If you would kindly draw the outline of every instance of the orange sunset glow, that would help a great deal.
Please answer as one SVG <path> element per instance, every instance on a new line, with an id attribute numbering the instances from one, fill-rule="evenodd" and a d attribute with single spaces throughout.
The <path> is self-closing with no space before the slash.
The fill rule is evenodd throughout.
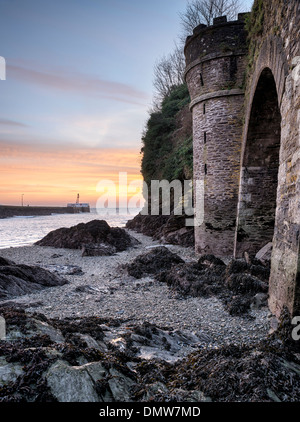
<path id="1" fill-rule="evenodd" d="M 0 205 L 65 206 L 69 203 L 74 203 L 79 192 L 81 202 L 90 204 L 92 209 L 98 205 L 99 197 L 104 197 L 97 188 L 103 179 L 116 183 L 116 205 L 123 208 L 125 204 L 124 198 L 136 200 L 141 188 L 130 186 L 132 182 L 142 182 L 140 149 L 142 145 L 141 139 L 153 100 L 153 69 L 157 59 L 173 48 L 174 38 L 179 26 L 178 11 L 184 7 L 183 0 L 168 0 L 156 7 L 152 3 L 132 1 L 128 3 L 120 0 L 109 2 L 88 0 L 75 2 L 71 0 L 44 2 L 36 0 L 4 1 L 0 15 L 0 31 L 3 41 L 0 53 L 5 70 L 5 79 L 0 77 L 1 98 L 0 129 Z M 119 173 L 126 174 L 127 180 L 119 185 Z"/>
<path id="2" fill-rule="evenodd" d="M 80 201 L 87 202 L 94 208 L 99 195 L 96 189 L 99 182 L 104 179 L 113 181 L 116 185 L 117 191 L 121 198 L 126 196 L 127 186 L 119 186 L 119 172 L 127 172 L 127 184 L 137 180 L 142 180 L 140 173 L 140 155 L 138 149 L 125 150 L 92 148 L 87 149 L 75 148 L 61 148 L 57 151 L 49 147 L 17 146 L 6 144 L 0 144 L 0 163 L 2 171 L 2 178 L 0 191 L 1 199 L 1 204 L 20 205 L 23 194 L 24 205 L 42 205 L 65 206 L 69 202 L 75 202 L 77 193 L 80 193 Z"/>

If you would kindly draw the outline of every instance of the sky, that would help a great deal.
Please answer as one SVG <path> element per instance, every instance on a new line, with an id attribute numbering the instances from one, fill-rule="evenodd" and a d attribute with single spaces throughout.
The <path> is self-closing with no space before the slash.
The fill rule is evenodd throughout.
<path id="1" fill-rule="evenodd" d="M 64 206 L 69 202 L 75 202 L 78 192 L 82 201 L 95 205 L 99 196 L 96 185 L 104 179 L 118 183 L 120 172 L 126 172 L 128 183 L 140 179 L 141 139 L 153 100 L 153 67 L 162 56 L 171 53 L 180 33 L 180 22 L 179 13 L 185 10 L 188 0 L 0 0 L 0 55 L 6 61 L 6 80 L 0 80 L 0 204 L 21 205 L 22 198 L 25 205 L 51 205 Z M 128 187 L 124 186 L 119 188 L 123 195 Z M 252 2 L 245 0 L 247 9 Z"/>

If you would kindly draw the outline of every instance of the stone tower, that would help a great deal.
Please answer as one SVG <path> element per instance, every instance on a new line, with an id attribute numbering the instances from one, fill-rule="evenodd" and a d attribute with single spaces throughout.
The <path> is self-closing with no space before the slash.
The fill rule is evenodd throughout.
<path id="1" fill-rule="evenodd" d="M 239 187 L 240 161 L 243 128 L 244 80 L 247 50 L 246 41 L 246 32 L 244 28 L 244 14 L 239 14 L 237 21 L 227 22 L 226 16 L 214 19 L 212 26 L 200 25 L 194 29 L 193 35 L 187 38 L 185 49 L 186 64 L 185 79 L 187 83 L 191 98 L 190 108 L 192 112 L 193 120 L 194 182 L 201 181 L 204 204 L 204 221 L 199 227 L 195 227 L 195 237 L 196 249 L 198 253 L 212 253 L 219 256 L 233 256 Z"/>
<path id="2" fill-rule="evenodd" d="M 269 309 L 278 318 L 286 308 L 291 315 L 300 315 L 300 39 L 300 0 L 255 0 L 247 21 L 247 48 L 244 15 L 240 14 L 237 21 L 227 22 L 226 17 L 216 18 L 211 26 L 199 25 L 186 40 L 185 53 L 187 65 L 185 75 L 191 97 L 191 108 L 193 117 L 195 197 L 197 227 L 195 231 L 196 252 L 203 253 L 209 252 L 221 256 L 242 257 L 246 251 L 251 256 L 262 253 L 261 248 L 271 250 L 271 269 L 269 283 Z"/>

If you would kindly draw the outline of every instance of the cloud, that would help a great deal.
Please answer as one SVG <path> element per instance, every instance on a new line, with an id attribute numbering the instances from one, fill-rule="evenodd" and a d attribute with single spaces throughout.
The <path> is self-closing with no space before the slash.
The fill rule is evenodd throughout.
<path id="1" fill-rule="evenodd" d="M 14 125 L 9 126 L 1 125 L 1 118 L 0 121 L 0 144 L 41 145 L 44 149 L 48 144 L 50 148 L 54 145 L 59 149 L 69 149 L 73 147 L 82 147 L 86 149 L 95 147 L 108 148 L 106 149 L 115 148 L 125 149 L 130 148 L 139 149 L 141 146 L 141 133 L 144 125 L 145 115 L 145 108 L 133 106 L 127 107 L 121 106 L 119 111 L 117 106 L 113 111 L 105 109 L 103 110 L 92 110 L 88 113 L 68 111 L 65 113 L 46 113 L 42 115 L 27 114 L 23 119 L 19 117 L 14 120 L 20 120 L 29 121 L 30 126 L 26 127 Z"/>
<path id="2" fill-rule="evenodd" d="M 50 69 L 47 71 L 27 68 L 11 62 L 7 64 L 7 79 L 13 78 L 23 82 L 34 84 L 61 91 L 76 94 L 86 95 L 94 97 L 109 99 L 134 104 L 145 105 L 143 102 L 149 101 L 149 96 L 144 92 L 124 83 L 100 79 L 96 77 L 78 72 L 64 70 Z"/>
<path id="3" fill-rule="evenodd" d="M 4 125 L 5 126 L 22 127 L 27 127 L 29 126 L 25 124 L 17 121 L 6 119 L 1 119 L 0 117 L 0 126 Z"/>

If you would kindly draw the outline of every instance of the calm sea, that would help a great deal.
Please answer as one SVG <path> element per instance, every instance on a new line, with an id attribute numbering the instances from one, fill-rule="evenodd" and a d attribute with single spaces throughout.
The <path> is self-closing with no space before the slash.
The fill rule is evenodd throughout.
<path id="1" fill-rule="evenodd" d="M 117 215 L 99 215 L 96 211 L 96 209 L 91 209 L 91 213 L 71 214 L 55 214 L 48 216 L 17 217 L 2 219 L 0 219 L 0 249 L 12 247 L 16 247 L 30 245 L 42 238 L 51 231 L 63 227 L 69 227 L 96 219 L 106 220 L 111 227 L 124 227 L 127 221 L 133 218 L 135 214 L 128 215 L 125 209 L 121 209 Z"/>

